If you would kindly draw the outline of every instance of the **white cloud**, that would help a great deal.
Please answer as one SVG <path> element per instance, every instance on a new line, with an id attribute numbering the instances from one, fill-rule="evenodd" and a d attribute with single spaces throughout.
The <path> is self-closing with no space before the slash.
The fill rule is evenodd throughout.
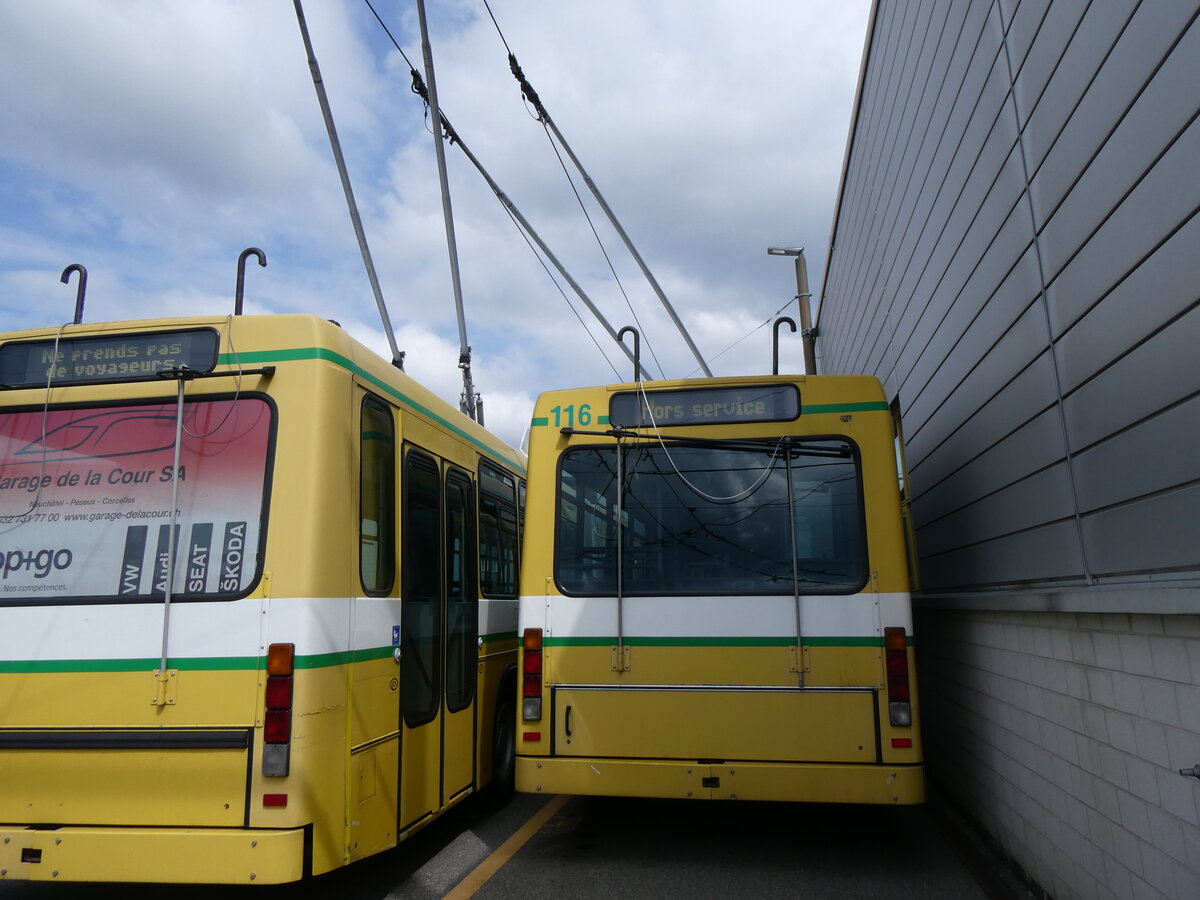
<path id="1" fill-rule="evenodd" d="M 89 266 L 89 319 L 132 317 L 152 311 L 223 312 L 231 308 L 236 257 L 246 245 L 263 247 L 270 265 L 247 273 L 247 311 L 306 311 L 338 320 L 384 355 L 388 354 L 336 174 L 291 3 L 165 3 L 158 0 L 45 0 L 0 6 L 0 77 L 12 86 L 0 111 L 0 313 L 13 325 L 43 324 L 47 307 L 71 312 L 74 294 L 57 277 L 71 261 Z M 736 344 L 794 293 L 792 266 L 765 255 L 767 245 L 807 244 L 812 283 L 819 282 L 866 21 L 867 0 L 743 0 L 704 4 L 618 0 L 598 6 L 532 0 L 492 6 L 509 42 L 557 123 L 618 216 L 707 357 L 736 345 L 712 365 L 720 373 L 764 372 L 770 368 L 769 327 Z M 304 7 L 372 250 L 408 371 L 455 404 L 461 389 L 457 331 L 433 146 L 406 70 L 365 5 L 351 0 L 312 0 Z M 447 154 L 475 379 L 492 428 L 517 443 L 538 390 L 629 377 L 631 366 L 594 321 L 584 329 L 464 155 L 451 146 Z M 465 1 L 429 6 L 440 102 L 469 146 L 617 329 L 634 321 L 538 123 L 532 119 L 507 68 L 506 51 L 481 5 Z M 695 361 L 590 198 L 590 211 L 644 330 L 643 354 L 677 378 L 695 369 Z M 374 3 L 413 61 L 421 62 L 414 10 L 396 0 Z M 798 339 L 781 335 L 783 368 L 799 368 Z"/>

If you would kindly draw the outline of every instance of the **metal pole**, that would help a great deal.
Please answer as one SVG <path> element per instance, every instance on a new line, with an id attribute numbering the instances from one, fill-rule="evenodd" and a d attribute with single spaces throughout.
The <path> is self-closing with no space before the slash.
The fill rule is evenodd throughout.
<path id="1" fill-rule="evenodd" d="M 393 357 L 393 365 L 403 370 L 404 353 L 398 348 L 361 221 L 334 123 L 332 114 L 310 38 L 300 0 L 293 0 L 298 22 L 307 54 L 310 70 L 348 206 L 352 222 L 384 329 Z"/>
<path id="2" fill-rule="evenodd" d="M 814 341 L 819 332 L 812 324 L 810 304 L 811 298 L 808 282 L 806 261 L 803 247 L 791 248 L 769 247 L 767 251 L 768 255 L 795 257 L 795 267 L 797 287 L 797 298 L 801 323 L 801 331 L 806 375 L 816 375 L 815 346 Z"/>
<path id="3" fill-rule="evenodd" d="M 812 324 L 810 304 L 811 296 L 808 283 L 806 260 L 803 249 L 801 247 L 795 263 L 797 286 L 797 295 L 801 325 L 801 334 L 805 365 L 805 373 L 809 375 L 816 375 L 815 347 L 814 343 L 815 331 Z"/>
<path id="4" fill-rule="evenodd" d="M 447 176 L 440 109 L 438 103 L 431 46 L 429 40 L 424 0 L 416 0 L 422 41 L 422 50 L 428 96 L 428 102 L 435 145 L 435 153 L 438 167 L 447 244 L 460 340 L 460 353 L 459 366 L 463 373 L 463 390 L 462 411 L 474 420 L 476 416 L 476 401 L 471 374 L 471 349 L 468 343 L 452 209 Z"/>

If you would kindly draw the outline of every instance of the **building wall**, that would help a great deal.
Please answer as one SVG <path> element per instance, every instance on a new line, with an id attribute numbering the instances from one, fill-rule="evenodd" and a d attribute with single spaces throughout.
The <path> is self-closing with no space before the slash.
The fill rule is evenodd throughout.
<path id="1" fill-rule="evenodd" d="M 1023 867 L 1056 897 L 1200 896 L 1199 781 L 1177 773 L 1200 762 L 1200 660 L 1194 621 L 1200 606 L 1200 202 L 1200 1 L 1188 0 L 876 0 L 818 312 L 818 372 L 876 374 L 901 407 L 924 593 L 918 598 L 926 738 L 932 769 Z M 1072 679 L 1050 693 L 1091 716 L 1069 741 L 1060 730 L 1038 727 L 1049 688 L 1035 679 L 1047 670 Z M 972 801 L 968 771 L 983 741 L 1000 757 L 986 801 Z M 1131 740 L 1128 716 L 1170 737 L 1153 746 Z M 1059 821 L 1071 823 L 1069 845 L 1056 844 L 1049 831 Z M 1103 759 L 1097 772 L 1081 755 L 1081 741 Z M 1005 678 L 1007 697 L 979 687 Z M 1155 671 L 1160 656 L 1188 664 Z M 1118 649 L 1102 658 L 1088 646 Z"/>

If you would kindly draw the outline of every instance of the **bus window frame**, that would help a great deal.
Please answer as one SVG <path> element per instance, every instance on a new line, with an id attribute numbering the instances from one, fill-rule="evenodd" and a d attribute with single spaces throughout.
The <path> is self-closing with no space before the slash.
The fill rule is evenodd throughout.
<path id="1" fill-rule="evenodd" d="M 479 465 L 480 472 L 478 491 L 478 553 L 479 575 L 478 584 L 480 596 L 489 599 L 518 599 L 520 590 L 520 568 L 523 508 L 517 505 L 523 481 L 515 472 L 504 469 L 481 457 Z M 497 513 L 494 519 L 500 540 L 497 546 L 500 553 L 500 564 L 503 568 L 504 531 L 504 512 L 511 512 L 513 529 L 514 573 L 511 591 L 502 591 L 484 587 L 485 560 L 484 555 L 486 530 L 484 526 L 485 505 L 490 502 L 496 505 Z M 489 470 L 495 473 L 491 478 L 507 483 L 511 480 L 511 491 L 501 493 L 489 487 L 483 475 Z"/>
<path id="2" fill-rule="evenodd" d="M 389 596 L 395 588 L 397 579 L 397 551 L 398 489 L 397 470 L 398 466 L 397 431 L 394 408 L 379 396 L 365 392 L 359 407 L 359 517 L 359 575 L 360 585 L 366 596 L 379 597 Z M 387 577 L 385 586 L 369 588 L 366 583 L 364 567 L 364 491 L 366 444 L 363 423 L 368 405 L 385 416 L 390 425 L 390 484 L 376 484 L 378 497 L 389 502 L 383 512 L 390 520 L 384 524 L 389 526 L 388 534 L 376 534 L 377 553 L 387 552 Z"/>
<path id="3" fill-rule="evenodd" d="M 739 590 L 632 590 L 625 586 L 620 594 L 624 597 L 642 597 L 743 596 L 758 597 L 794 595 L 798 586 L 800 596 L 851 596 L 859 593 L 870 583 L 871 563 L 862 453 L 858 443 L 847 434 L 805 434 L 795 435 L 748 437 L 732 439 L 670 438 L 665 441 L 668 447 L 700 447 L 746 449 L 749 445 L 760 444 L 765 451 L 769 443 L 786 437 L 805 442 L 834 441 L 843 443 L 850 449 L 855 471 L 855 494 L 857 503 L 856 534 L 862 552 L 860 578 L 854 582 L 836 586 L 824 585 L 809 587 L 803 582 L 784 581 L 781 589 L 769 592 L 757 591 L 750 593 Z M 565 587 L 560 576 L 558 548 L 561 538 L 562 517 L 561 511 L 564 459 L 575 451 L 629 448 L 617 442 L 570 445 L 559 452 L 555 464 L 554 544 L 551 554 L 552 576 L 556 588 L 564 596 L 587 598 L 613 597 L 616 590 L 579 591 Z M 661 447 L 660 440 L 644 437 L 637 442 Z"/>
<path id="4" fill-rule="evenodd" d="M 443 687 L 447 711 L 453 714 L 470 708 L 476 698 L 479 624 L 478 615 L 480 592 L 479 552 L 476 488 L 476 483 L 467 469 L 448 463 L 443 474 L 443 507 L 445 520 L 443 524 L 445 595 L 445 634 L 446 658 L 443 665 L 445 680 Z M 464 516 L 466 545 L 460 556 L 460 563 L 464 576 L 469 574 L 470 580 L 463 595 L 463 602 L 470 607 L 468 618 L 470 625 L 463 647 L 463 667 L 461 673 L 466 690 L 461 705 L 453 705 L 451 691 L 451 647 L 453 639 L 451 612 L 452 603 L 450 574 L 451 556 L 448 544 L 450 536 L 450 489 L 452 482 L 461 486 L 465 503 Z"/>
<path id="5" fill-rule="evenodd" d="M 211 393 L 197 393 L 185 397 L 184 404 L 225 401 L 258 400 L 265 404 L 269 418 L 266 452 L 263 461 L 263 488 L 261 508 L 259 514 L 259 534 L 255 553 L 256 569 L 244 590 L 201 595 L 184 591 L 172 592 L 171 603 L 232 602 L 246 598 L 258 590 L 266 569 L 265 558 L 273 492 L 279 421 L 278 405 L 271 395 L 260 391 L 222 391 Z M 125 595 L 39 596 L 22 597 L 15 593 L 10 595 L 0 593 L 0 607 L 93 606 L 140 604 L 162 605 L 164 597 L 152 595 Z M 148 406 L 174 405 L 176 397 L 113 398 L 101 400 L 78 401 L 46 405 L 41 403 L 28 405 L 0 407 L 1 415 L 25 412 L 63 411 L 93 409 L 133 408 Z M 93 383 L 75 387 L 92 387 Z"/>
<path id="6" fill-rule="evenodd" d="M 400 584 L 401 610 L 401 666 L 400 705 L 403 721 L 410 728 L 419 727 L 435 720 L 441 711 L 444 686 L 443 670 L 444 662 L 442 649 L 445 639 L 446 626 L 443 606 L 445 563 L 442 553 L 444 546 L 444 477 L 441 459 L 428 451 L 410 444 L 404 447 L 401 483 L 402 507 L 401 517 Z M 416 653 L 412 647 L 406 647 L 403 642 L 411 639 L 413 630 L 407 617 L 408 611 L 414 609 L 416 602 L 412 598 L 411 574 L 414 569 L 407 552 L 411 521 L 412 494 L 409 487 L 413 484 L 412 468 L 415 464 L 434 474 L 437 488 L 436 525 L 433 544 L 437 547 L 439 556 L 436 568 L 438 586 L 435 602 L 436 640 L 433 645 L 434 655 L 431 661 L 430 705 L 428 709 L 422 708 L 419 715 L 411 715 L 405 700 L 405 688 L 410 681 L 409 668 Z"/>

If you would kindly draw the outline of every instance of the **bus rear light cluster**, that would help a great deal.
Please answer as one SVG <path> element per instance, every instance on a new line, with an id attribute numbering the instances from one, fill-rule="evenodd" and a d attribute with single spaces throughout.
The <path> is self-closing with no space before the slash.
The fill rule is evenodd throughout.
<path id="1" fill-rule="evenodd" d="M 522 719 L 527 722 L 540 720 L 542 716 L 542 681 L 543 671 L 542 628 L 526 628 L 523 633 L 523 643 Z"/>
<path id="2" fill-rule="evenodd" d="M 262 775 L 269 777 L 281 777 L 289 775 L 291 727 L 294 686 L 294 644 L 271 644 L 268 649 L 263 724 L 264 746 L 263 750 Z"/>
<path id="3" fill-rule="evenodd" d="M 900 727 L 911 727 L 912 721 L 910 682 L 906 630 L 902 627 L 886 627 L 885 632 L 885 661 L 890 725 Z"/>

